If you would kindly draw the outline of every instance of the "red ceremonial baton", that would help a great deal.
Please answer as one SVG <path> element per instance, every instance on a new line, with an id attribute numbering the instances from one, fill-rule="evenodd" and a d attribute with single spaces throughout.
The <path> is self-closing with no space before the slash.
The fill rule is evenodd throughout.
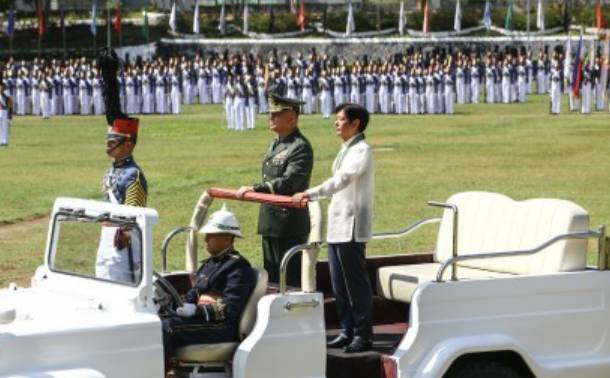
<path id="1" fill-rule="evenodd" d="M 307 207 L 308 199 L 303 199 L 298 203 L 294 203 L 291 196 L 271 194 L 253 192 L 253 191 L 246 192 L 242 198 L 237 196 L 237 190 L 222 188 L 211 188 L 206 191 L 211 197 L 216 198 L 244 201 L 261 203 L 285 207 L 302 209 Z"/>

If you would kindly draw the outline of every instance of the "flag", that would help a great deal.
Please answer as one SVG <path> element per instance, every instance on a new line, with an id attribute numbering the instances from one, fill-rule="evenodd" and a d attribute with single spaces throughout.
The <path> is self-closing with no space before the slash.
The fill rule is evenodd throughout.
<path id="1" fill-rule="evenodd" d="M 544 8 L 542 0 L 538 0 L 537 11 L 537 19 L 536 24 L 537 28 L 541 31 L 545 31 L 545 21 Z"/>
<path id="2" fill-rule="evenodd" d="M 45 24 L 43 6 L 42 2 L 39 0 L 37 2 L 37 29 L 38 37 L 42 37 L 44 35 L 45 31 Z"/>
<path id="3" fill-rule="evenodd" d="M 405 28 L 407 24 L 406 13 L 405 15 L 404 5 L 404 1 L 401 1 L 400 5 L 398 26 L 399 32 L 401 36 L 404 35 Z"/>
<path id="4" fill-rule="evenodd" d="M 461 31 L 461 26 L 462 16 L 460 4 L 460 0 L 457 0 L 455 9 L 454 22 L 454 30 L 457 32 Z"/>
<path id="5" fill-rule="evenodd" d="M 424 10 L 423 21 L 422 29 L 423 33 L 429 33 L 430 31 L 430 12 L 429 1 L 427 0 L 425 2 Z"/>
<path id="6" fill-rule="evenodd" d="M 606 22 L 604 17 L 602 4 L 601 0 L 598 0 L 597 6 L 596 17 L 596 26 L 598 30 L 606 27 Z"/>
<path id="7" fill-rule="evenodd" d="M 91 23 L 90 28 L 91 34 L 95 36 L 96 34 L 97 29 L 96 20 L 96 6 L 95 1 L 92 5 L 91 16 Z"/>
<path id="8" fill-rule="evenodd" d="M 512 0 L 508 0 L 507 9 L 505 20 L 505 29 L 510 30 L 514 29 L 513 28 L 513 2 Z"/>
<path id="9" fill-rule="evenodd" d="M 199 34 L 200 32 L 199 13 L 199 2 L 200 1 L 196 0 L 194 13 L 193 16 L 193 33 L 195 34 Z"/>
<path id="10" fill-rule="evenodd" d="M 244 7 L 243 18 L 243 33 L 245 34 L 249 32 L 249 7 L 247 2 Z"/>
<path id="11" fill-rule="evenodd" d="M 142 35 L 146 40 L 147 41 L 149 40 L 150 34 L 149 28 L 148 17 L 146 9 L 144 9 L 143 12 L 143 18 Z"/>
<path id="12" fill-rule="evenodd" d="M 169 19 L 169 26 L 172 32 L 175 32 L 176 30 L 176 5 L 175 0 L 172 5 L 172 6 Z"/>
<path id="13" fill-rule="evenodd" d="M 299 13 L 297 19 L 297 24 L 300 28 L 301 32 L 305 30 L 305 17 L 304 0 L 300 0 L 300 6 Z"/>
<path id="14" fill-rule="evenodd" d="M 491 8 L 491 4 L 489 0 L 486 0 L 482 22 L 486 29 L 490 30 L 492 23 Z"/>
<path id="15" fill-rule="evenodd" d="M 119 2 L 115 10 L 115 16 L 113 20 L 113 27 L 116 32 L 120 34 L 122 31 L 122 19 L 121 6 Z"/>
<path id="16" fill-rule="evenodd" d="M 221 7 L 221 10 L 218 28 L 219 32 L 224 35 L 226 31 L 226 26 L 225 11 L 226 13 L 225 7 L 224 0 L 223 3 Z"/>
<path id="17" fill-rule="evenodd" d="M 14 38 L 15 22 L 15 12 L 12 6 L 11 6 L 9 10 L 7 23 L 6 32 L 9 38 Z"/>
<path id="18" fill-rule="evenodd" d="M 348 12 L 346 24 L 346 29 L 345 36 L 350 36 L 355 30 L 355 24 L 354 20 L 353 7 L 351 1 L 348 4 Z"/>
<path id="19" fill-rule="evenodd" d="M 583 28 L 581 28 L 580 36 L 579 41 L 577 47 L 575 60 L 574 64 L 574 68 L 572 74 L 572 91 L 575 97 L 578 98 L 580 97 L 580 86 L 582 78 L 583 50 Z"/>

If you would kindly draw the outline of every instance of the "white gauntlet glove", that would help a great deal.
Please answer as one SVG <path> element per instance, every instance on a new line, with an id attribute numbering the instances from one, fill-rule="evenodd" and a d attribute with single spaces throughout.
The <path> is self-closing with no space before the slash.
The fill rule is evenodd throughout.
<path id="1" fill-rule="evenodd" d="M 182 306 L 177 308 L 176 311 L 179 316 L 184 317 L 191 317 L 195 315 L 197 307 L 197 305 L 190 303 L 184 303 Z"/>

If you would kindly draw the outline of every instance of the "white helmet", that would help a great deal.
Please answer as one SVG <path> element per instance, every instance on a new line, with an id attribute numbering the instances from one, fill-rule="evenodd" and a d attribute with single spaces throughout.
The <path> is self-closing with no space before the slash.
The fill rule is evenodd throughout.
<path id="1" fill-rule="evenodd" d="M 242 236 L 238 222 L 235 216 L 232 212 L 228 211 L 225 204 L 223 204 L 222 208 L 211 215 L 208 219 L 207 224 L 202 227 L 199 231 L 199 233 L 206 234 L 217 234 L 226 233 L 234 235 L 241 238 Z"/>

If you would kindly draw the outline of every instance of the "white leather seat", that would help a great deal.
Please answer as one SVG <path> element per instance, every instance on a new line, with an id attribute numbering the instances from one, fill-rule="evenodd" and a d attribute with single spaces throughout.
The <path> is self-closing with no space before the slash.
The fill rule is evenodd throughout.
<path id="1" fill-rule="evenodd" d="M 571 232 L 584 232 L 589 230 L 589 216 L 583 208 L 569 201 L 554 199 L 534 199 L 523 201 L 515 201 L 501 194 L 486 192 L 463 192 L 451 196 L 446 202 L 457 205 L 459 213 L 458 228 L 458 255 L 528 249 L 533 248 L 558 235 Z M 458 279 L 478 279 L 504 277 L 519 275 L 549 274 L 560 272 L 586 269 L 587 239 L 560 241 L 533 255 L 462 261 L 458 266 Z M 445 209 L 439 230 L 434 258 L 436 263 L 382 267 L 377 271 L 378 292 L 382 297 L 408 303 L 418 284 L 422 282 L 435 280 L 441 262 L 445 261 L 452 256 L 452 226 L 453 212 Z M 444 279 L 448 278 L 450 274 L 450 268 L 445 272 Z"/>
<path id="2" fill-rule="evenodd" d="M 233 355 L 240 342 L 226 342 L 224 343 L 203 344 L 191 345 L 180 348 L 176 351 L 176 359 L 181 364 L 199 364 L 203 365 L 208 364 L 224 363 L 232 360 Z M 265 295 L 267 289 L 268 275 L 264 269 L 252 268 L 256 273 L 256 284 L 254 289 L 247 302 L 239 322 L 239 335 L 241 341 L 250 333 L 255 323 L 256 319 L 257 304 L 260 298 Z"/>

